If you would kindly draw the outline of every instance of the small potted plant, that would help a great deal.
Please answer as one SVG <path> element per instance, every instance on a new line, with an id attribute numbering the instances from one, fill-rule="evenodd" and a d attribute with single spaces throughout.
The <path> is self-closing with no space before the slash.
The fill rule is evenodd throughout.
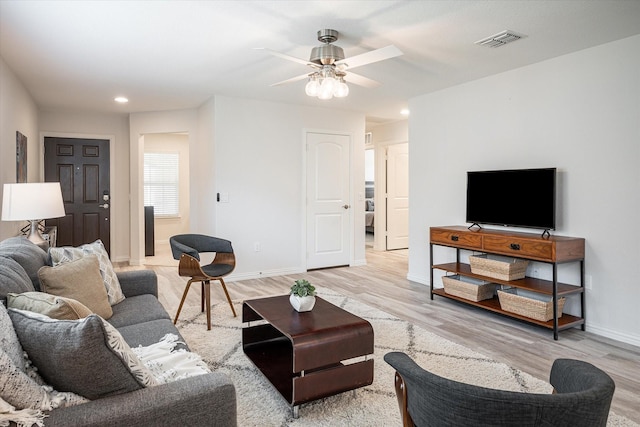
<path id="1" fill-rule="evenodd" d="M 300 279 L 295 281 L 291 288 L 290 297 L 290 302 L 294 309 L 299 312 L 303 312 L 310 311 L 315 304 L 315 295 L 316 291 L 314 286 L 311 283 L 304 279 Z"/>

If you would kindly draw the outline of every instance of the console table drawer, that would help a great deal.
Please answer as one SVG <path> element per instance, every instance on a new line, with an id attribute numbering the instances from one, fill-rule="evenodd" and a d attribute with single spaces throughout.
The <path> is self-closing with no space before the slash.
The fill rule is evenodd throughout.
<path id="1" fill-rule="evenodd" d="M 465 248 L 482 250 L 482 236 L 471 232 L 459 232 L 448 230 L 440 230 L 432 228 L 430 234 L 431 243 L 442 244 L 446 245 L 463 247 Z"/>
<path id="2" fill-rule="evenodd" d="M 552 242 L 546 241 L 539 241 L 507 237 L 489 236 L 484 236 L 483 241 L 483 250 L 490 252 L 503 254 L 516 257 L 529 257 L 542 260 L 552 260 L 553 256 L 553 246 Z"/>

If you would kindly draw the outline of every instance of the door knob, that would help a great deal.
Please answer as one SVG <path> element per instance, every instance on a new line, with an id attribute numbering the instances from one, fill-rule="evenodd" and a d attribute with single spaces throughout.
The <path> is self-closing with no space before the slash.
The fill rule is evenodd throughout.
<path id="1" fill-rule="evenodd" d="M 350 206 L 347 204 L 346 204 L 342 206 L 344 209 L 349 209 Z"/>
<path id="2" fill-rule="evenodd" d="M 104 209 L 108 209 L 109 208 L 109 204 L 108 203 L 104 203 L 104 204 L 97 205 L 100 207 Z"/>

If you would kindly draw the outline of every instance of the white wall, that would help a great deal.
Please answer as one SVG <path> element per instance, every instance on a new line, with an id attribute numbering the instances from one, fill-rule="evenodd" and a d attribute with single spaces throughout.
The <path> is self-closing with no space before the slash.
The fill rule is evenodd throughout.
<path id="1" fill-rule="evenodd" d="M 229 203 L 216 203 L 216 235 L 232 240 L 239 263 L 234 273 L 234 278 L 244 278 L 283 274 L 302 271 L 305 250 L 303 229 L 305 220 L 303 203 L 304 165 L 303 130 L 318 130 L 351 133 L 353 143 L 352 162 L 353 177 L 352 190 L 353 204 L 363 205 L 364 201 L 356 202 L 357 197 L 364 196 L 364 115 L 327 108 L 315 108 L 218 96 L 215 97 L 215 187 L 210 189 L 212 193 L 228 193 Z M 364 264 L 364 210 L 359 210 L 354 213 L 354 226 L 352 264 Z M 254 251 L 256 241 L 260 243 L 261 252 Z"/>
<path id="2" fill-rule="evenodd" d="M 559 172 L 559 190 L 556 234 L 586 238 L 586 274 L 593 278 L 593 289 L 587 292 L 586 326 L 589 331 L 640 346 L 640 316 L 637 305 L 640 300 L 640 238 L 640 43 L 640 35 L 624 39 L 412 99 L 410 103 L 410 244 L 409 279 L 429 284 L 429 226 L 465 224 L 466 171 L 472 170 L 537 167 L 557 167 Z"/>
<path id="3" fill-rule="evenodd" d="M 184 134 L 168 133 L 163 133 L 159 134 L 149 134 L 144 136 L 144 153 L 177 153 L 179 156 L 179 187 L 178 191 L 179 199 L 179 213 L 177 217 L 168 217 L 156 216 L 154 222 L 154 240 L 159 243 L 168 242 L 170 237 L 174 235 L 188 233 L 190 229 L 190 214 L 189 191 L 190 187 L 189 178 L 189 142 L 188 135 Z"/>
<path id="4" fill-rule="evenodd" d="M 111 170 L 111 199 L 110 203 L 111 215 L 111 259 L 115 262 L 127 261 L 129 257 L 129 241 L 121 236 L 128 236 L 130 231 L 129 208 L 129 131 L 128 116 L 124 114 L 102 114 L 79 112 L 41 111 L 39 119 L 40 139 L 42 145 L 44 136 L 64 136 L 82 138 L 98 138 L 113 139 L 113 150 L 110 154 Z"/>
<path id="5" fill-rule="evenodd" d="M 27 182 L 33 182 L 42 181 L 39 174 L 40 160 L 38 130 L 38 111 L 34 101 L 29 93 L 14 73 L 0 56 L 0 201 L 3 193 L 3 183 L 16 183 L 16 130 L 20 132 L 27 137 Z M 10 222 L 0 221 L 0 240 L 16 235 L 27 222 Z"/>

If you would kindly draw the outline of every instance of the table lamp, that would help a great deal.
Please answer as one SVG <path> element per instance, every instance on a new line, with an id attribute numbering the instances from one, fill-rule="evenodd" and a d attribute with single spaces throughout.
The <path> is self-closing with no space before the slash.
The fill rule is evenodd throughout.
<path id="1" fill-rule="evenodd" d="M 60 183 L 58 182 L 47 182 L 45 183 L 5 183 L 3 187 L 2 221 L 30 221 L 31 225 L 29 235 L 26 237 L 35 244 L 41 244 L 45 242 L 38 228 L 38 221 L 45 219 L 55 218 L 65 216 L 65 212 Z"/>

